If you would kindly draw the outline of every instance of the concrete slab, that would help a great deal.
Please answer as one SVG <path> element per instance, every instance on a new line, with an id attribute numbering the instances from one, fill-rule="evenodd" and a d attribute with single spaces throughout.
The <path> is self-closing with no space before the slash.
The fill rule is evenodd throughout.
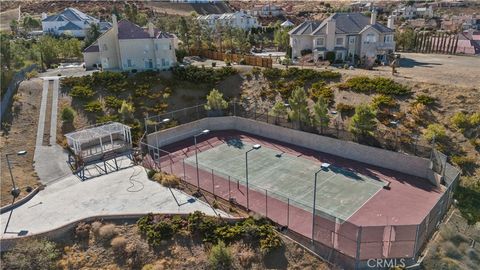
<path id="1" fill-rule="evenodd" d="M 95 215 L 151 213 L 190 213 L 198 210 L 210 215 L 219 214 L 223 216 L 229 216 L 221 211 L 214 211 L 209 205 L 175 189 L 170 190 L 148 179 L 145 171 L 142 167 L 136 166 L 106 175 L 94 178 L 83 182 L 73 175 L 63 179 L 48 186 L 25 204 L 13 210 L 11 218 L 7 228 L 7 232 L 3 234 L 10 212 L 5 213 L 0 216 L 2 238 L 16 237 L 20 231 L 28 231 L 27 235 L 41 232 L 53 229 L 73 221 Z"/>

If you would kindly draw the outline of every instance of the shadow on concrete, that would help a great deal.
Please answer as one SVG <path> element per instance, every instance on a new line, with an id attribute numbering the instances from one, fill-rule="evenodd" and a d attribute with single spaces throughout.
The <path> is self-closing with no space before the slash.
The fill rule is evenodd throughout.
<path id="1" fill-rule="evenodd" d="M 439 65 L 443 65 L 440 63 L 435 63 L 419 62 L 413 59 L 407 58 L 401 58 L 400 61 L 400 67 L 403 68 L 412 68 L 418 66 L 420 66 L 430 68 L 433 66 Z"/>

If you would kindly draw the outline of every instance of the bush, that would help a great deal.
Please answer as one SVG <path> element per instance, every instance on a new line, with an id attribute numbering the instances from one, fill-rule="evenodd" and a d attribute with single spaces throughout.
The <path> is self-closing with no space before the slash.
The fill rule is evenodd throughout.
<path id="1" fill-rule="evenodd" d="M 94 96 L 96 92 L 89 87 L 87 86 L 81 86 L 77 85 L 79 86 L 74 86 L 70 92 L 70 96 L 82 99 L 88 99 Z"/>
<path id="2" fill-rule="evenodd" d="M 30 239 L 21 241 L 11 250 L 5 253 L 2 257 L 2 269 L 28 269 L 43 270 L 56 269 L 56 261 L 60 254 L 55 245 L 55 243 L 45 240 Z"/>
<path id="3" fill-rule="evenodd" d="M 426 140 L 431 141 L 433 140 L 433 138 L 438 141 L 446 138 L 446 131 L 442 124 L 431 124 L 429 125 L 428 125 L 426 130 L 424 130 L 424 134 L 423 135 Z"/>
<path id="4" fill-rule="evenodd" d="M 31 78 L 35 78 L 38 77 L 38 72 L 36 70 L 32 70 L 34 71 L 28 72 L 26 73 L 26 77 L 29 81 Z"/>
<path id="5" fill-rule="evenodd" d="M 216 89 L 212 89 L 206 98 L 207 100 L 207 104 L 205 105 L 205 109 L 208 110 L 221 110 L 227 108 L 228 104 L 223 98 L 223 93 L 221 93 Z"/>
<path id="6" fill-rule="evenodd" d="M 366 76 L 359 76 L 348 79 L 345 83 L 340 84 L 339 87 L 342 90 L 348 90 L 360 93 L 370 94 L 372 93 L 376 93 L 388 95 L 392 95 L 405 96 L 411 94 L 411 92 L 409 88 L 401 84 L 397 83 L 391 79 L 380 77 L 371 78 Z"/>
<path id="7" fill-rule="evenodd" d="M 113 237 L 117 235 L 116 229 L 114 224 L 105 224 L 99 228 L 98 235 L 99 240 L 103 242 L 105 242 L 110 241 Z"/>
<path id="8" fill-rule="evenodd" d="M 420 103 L 427 106 L 432 104 L 436 101 L 435 100 L 434 98 L 424 94 L 421 94 L 416 97 L 416 103 Z"/>
<path id="9" fill-rule="evenodd" d="M 452 116 L 450 120 L 451 122 L 457 129 L 462 130 L 463 130 L 469 127 L 470 122 L 466 114 L 462 112 L 457 112 Z"/>
<path id="10" fill-rule="evenodd" d="M 123 100 L 118 98 L 114 96 L 106 96 L 105 99 L 105 103 L 106 107 L 116 110 L 120 109 L 122 105 L 123 101 Z"/>
<path id="11" fill-rule="evenodd" d="M 172 174 L 168 174 L 163 172 L 157 172 L 156 174 L 155 172 L 151 179 L 161 184 L 166 187 L 173 188 L 175 188 L 179 186 L 180 182 L 181 179 L 178 177 Z"/>
<path id="12" fill-rule="evenodd" d="M 154 170 L 150 170 L 147 172 L 147 176 L 149 179 L 153 179 L 153 177 L 157 172 Z"/>
<path id="13" fill-rule="evenodd" d="M 113 238 L 110 243 L 115 254 L 115 255 L 120 256 L 124 255 L 127 242 L 126 238 L 122 236 L 118 236 L 118 237 Z"/>
<path id="14" fill-rule="evenodd" d="M 66 106 L 68 107 L 64 107 L 61 112 L 61 117 L 62 121 L 69 123 L 73 123 L 75 116 L 76 113 L 75 112 L 70 106 Z"/>
<path id="15" fill-rule="evenodd" d="M 311 87 L 308 91 L 309 91 L 309 97 L 316 102 L 317 101 L 319 97 L 323 97 L 327 102 L 328 104 L 332 104 L 334 100 L 334 93 L 332 89 L 326 86 L 326 83 L 322 81 L 318 81 L 320 82 L 313 83 Z"/>
<path id="16" fill-rule="evenodd" d="M 183 67 L 178 66 L 173 68 L 173 74 L 179 79 L 188 81 L 192 82 L 205 83 L 214 83 L 222 80 L 229 76 L 236 74 L 237 70 L 231 67 L 223 67 L 218 69 L 208 68 L 200 68 L 195 66 L 191 66 Z"/>
<path id="17" fill-rule="evenodd" d="M 372 106 L 376 109 L 391 108 L 396 106 L 397 105 L 394 99 L 390 96 L 384 95 L 385 94 L 381 94 L 379 95 L 375 95 L 372 101 Z"/>
<path id="18" fill-rule="evenodd" d="M 336 110 L 342 114 L 345 115 L 349 115 L 353 114 L 355 110 L 355 106 L 348 104 L 342 103 L 338 103 L 336 106 Z"/>
<path id="19" fill-rule="evenodd" d="M 208 260 L 210 265 L 212 269 L 221 270 L 227 270 L 232 268 L 233 260 L 232 254 L 231 254 L 230 250 L 226 247 L 224 242 L 220 241 L 217 245 L 213 246 L 210 252 Z"/>
<path id="20" fill-rule="evenodd" d="M 329 61 L 330 64 L 332 64 L 335 60 L 336 55 L 334 51 L 330 51 L 326 52 L 326 54 L 325 59 Z"/>
<path id="21" fill-rule="evenodd" d="M 100 112 L 104 109 L 102 109 L 102 104 L 97 100 L 93 100 L 95 101 L 88 102 L 88 103 L 84 105 L 84 110 L 88 112 L 94 113 L 96 112 Z"/>
<path id="22" fill-rule="evenodd" d="M 89 238 L 91 226 L 92 225 L 82 222 L 80 223 L 79 223 L 75 229 L 75 234 L 76 238 L 82 241 L 84 240 L 88 240 Z"/>
<path id="23" fill-rule="evenodd" d="M 469 118 L 470 125 L 476 128 L 480 126 L 480 112 L 475 112 L 477 113 L 473 113 Z"/>
<path id="24" fill-rule="evenodd" d="M 476 166 L 476 160 L 473 158 L 465 156 L 452 156 L 451 161 L 452 159 L 452 162 L 459 166 L 462 170 L 464 174 L 471 174 L 468 172 L 474 171 L 474 170 Z"/>

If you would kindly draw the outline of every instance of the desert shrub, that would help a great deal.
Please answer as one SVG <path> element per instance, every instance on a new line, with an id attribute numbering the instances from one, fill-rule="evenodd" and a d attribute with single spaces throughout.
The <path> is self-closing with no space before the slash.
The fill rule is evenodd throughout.
<path id="1" fill-rule="evenodd" d="M 435 138 L 436 141 L 441 140 L 446 138 L 446 131 L 442 124 L 431 124 L 430 125 L 429 124 L 425 130 L 424 129 L 423 135 L 426 140 L 431 141 Z"/>
<path id="2" fill-rule="evenodd" d="M 110 241 L 113 237 L 117 235 L 116 229 L 114 224 L 106 224 L 102 226 L 101 226 L 98 232 L 98 240 L 105 242 Z"/>
<path id="3" fill-rule="evenodd" d="M 218 69 L 208 68 L 201 68 L 194 66 L 182 67 L 178 66 L 173 68 L 173 74 L 179 79 L 188 81 L 192 82 L 205 83 L 214 83 L 224 79 L 229 76 L 236 74 L 237 70 L 231 67 L 223 67 Z"/>
<path id="4" fill-rule="evenodd" d="M 379 95 L 375 95 L 373 98 L 372 102 L 372 106 L 376 109 L 391 108 L 396 106 L 397 105 L 394 99 L 390 96 L 384 95 L 385 94 L 381 94 Z"/>
<path id="5" fill-rule="evenodd" d="M 452 162 L 459 166 L 462 170 L 464 174 L 469 174 L 469 172 L 474 170 L 476 166 L 476 159 L 471 157 L 463 156 L 452 156 L 451 161 L 452 159 Z"/>
<path id="6" fill-rule="evenodd" d="M 124 82 L 127 77 L 125 73 L 109 71 L 104 71 L 102 72 L 94 72 L 92 75 L 92 82 L 94 85 L 106 88 L 110 91 L 114 90 L 108 87 L 116 84 Z"/>
<path id="7" fill-rule="evenodd" d="M 231 253 L 229 249 L 226 247 L 224 242 L 221 241 L 217 243 L 219 244 L 214 245 L 211 250 L 208 258 L 211 268 L 217 270 L 227 270 L 232 268 L 233 262 L 233 258 Z"/>
<path id="8" fill-rule="evenodd" d="M 147 177 L 150 179 L 154 178 L 153 177 L 157 172 L 154 170 L 149 170 L 147 173 Z"/>
<path id="9" fill-rule="evenodd" d="M 212 89 L 206 98 L 207 100 L 207 104 L 205 105 L 205 109 L 208 110 L 221 110 L 227 108 L 228 104 L 223 98 L 223 93 L 221 93 L 216 89 Z"/>
<path id="10" fill-rule="evenodd" d="M 91 230 L 96 238 L 98 238 L 100 229 L 103 225 L 100 221 L 95 221 L 93 222 L 92 222 L 91 226 Z"/>
<path id="11" fill-rule="evenodd" d="M 26 78 L 29 80 L 33 78 L 39 77 L 38 76 L 38 72 L 36 70 L 32 70 L 34 71 L 28 72 L 26 74 Z"/>
<path id="12" fill-rule="evenodd" d="M 133 114 L 135 110 L 132 103 L 130 103 L 125 100 L 123 100 L 120 108 L 118 111 L 124 121 L 129 121 L 133 119 Z"/>
<path id="13" fill-rule="evenodd" d="M 326 86 L 326 83 L 322 81 L 318 81 L 320 82 L 313 83 L 311 87 L 308 91 L 309 92 L 309 96 L 312 100 L 317 101 L 319 97 L 323 97 L 327 102 L 329 104 L 333 103 L 334 99 L 334 93 L 332 89 Z"/>
<path id="14" fill-rule="evenodd" d="M 429 114 L 427 108 L 424 104 L 420 103 L 413 103 L 411 107 L 410 108 L 410 112 L 412 116 L 412 118 L 416 124 L 423 124 L 427 121 Z"/>
<path id="15" fill-rule="evenodd" d="M 257 76 L 261 73 L 262 69 L 258 67 L 253 67 L 251 71 L 252 73 L 252 75 Z"/>
<path id="16" fill-rule="evenodd" d="M 11 250 L 7 252 L 3 255 L 2 265 L 2 269 L 6 269 L 47 270 L 56 268 L 56 261 L 60 254 L 55 245 L 55 243 L 45 240 L 29 239 L 20 242 Z"/>
<path id="17" fill-rule="evenodd" d="M 94 113 L 97 112 L 101 112 L 102 110 L 102 104 L 97 100 L 93 100 L 95 101 L 91 101 L 84 105 L 84 110 L 88 112 Z"/>
<path id="18" fill-rule="evenodd" d="M 445 255 L 448 257 L 459 260 L 460 259 L 463 257 L 461 253 L 458 249 L 453 243 L 449 242 L 445 242 L 443 245 L 443 248 L 445 252 Z"/>
<path id="19" fill-rule="evenodd" d="M 120 256 L 124 255 L 126 249 L 127 243 L 127 241 L 125 237 L 121 236 L 116 236 L 118 237 L 113 238 L 110 243 L 115 255 Z"/>
<path id="20" fill-rule="evenodd" d="M 256 255 L 254 251 L 248 246 L 246 245 L 242 245 L 244 246 L 239 247 L 237 253 L 236 251 L 236 256 L 241 267 L 245 269 L 250 269 L 253 267 L 251 267 L 256 258 Z"/>
<path id="21" fill-rule="evenodd" d="M 118 115 L 114 114 L 104 114 L 106 115 L 101 115 L 97 116 L 96 120 L 97 124 L 111 122 L 116 122 L 120 121 L 120 119 Z"/>
<path id="22" fill-rule="evenodd" d="M 180 183 L 181 179 L 178 177 L 172 174 L 168 174 L 163 172 L 157 172 L 152 176 L 152 180 L 156 181 L 166 187 L 173 188 L 178 187 Z"/>
<path id="23" fill-rule="evenodd" d="M 120 108 L 122 105 L 123 100 L 118 98 L 114 96 L 107 96 L 103 99 L 105 99 L 105 103 L 106 107 L 116 110 L 120 109 Z"/>
<path id="24" fill-rule="evenodd" d="M 87 223 L 82 222 L 78 224 L 75 229 L 75 237 L 80 240 L 88 240 L 89 238 L 90 233 L 91 225 Z"/>
<path id="25" fill-rule="evenodd" d="M 70 96 L 82 99 L 88 99 L 94 96 L 95 95 L 95 91 L 91 89 L 91 88 L 87 86 L 83 86 L 77 85 L 78 86 L 74 86 L 70 92 Z"/>
<path id="26" fill-rule="evenodd" d="M 345 115 L 349 115 L 353 114 L 355 110 L 355 106 L 348 104 L 342 103 L 338 103 L 336 106 L 336 110 L 342 114 Z"/>
<path id="27" fill-rule="evenodd" d="M 467 129 L 470 123 L 469 119 L 465 113 L 461 112 L 457 112 L 452 116 L 450 120 L 451 122 L 457 129 L 462 130 Z"/>
<path id="28" fill-rule="evenodd" d="M 77 85 L 79 79 L 76 77 L 64 77 L 60 80 L 62 87 L 71 88 L 76 85 Z"/>
<path id="29" fill-rule="evenodd" d="M 76 114 L 74 110 L 69 106 L 67 106 L 63 108 L 61 112 L 61 117 L 62 121 L 69 123 L 72 123 L 74 120 Z"/>
<path id="30" fill-rule="evenodd" d="M 411 94 L 411 91 L 408 87 L 398 83 L 390 79 L 382 77 L 378 77 L 372 78 L 365 76 L 359 76 L 348 79 L 345 83 L 340 84 L 339 87 L 342 90 L 348 90 L 360 93 L 370 94 L 372 93 L 376 93 L 388 95 L 394 95 L 403 96 Z"/>
<path id="31" fill-rule="evenodd" d="M 420 103 L 427 106 L 432 104 L 436 101 L 435 100 L 433 97 L 423 94 L 421 94 L 417 96 L 415 101 L 416 103 Z"/>
<path id="32" fill-rule="evenodd" d="M 480 126 L 480 112 L 475 112 L 477 113 L 473 113 L 469 118 L 469 121 L 471 126 L 476 128 Z"/>

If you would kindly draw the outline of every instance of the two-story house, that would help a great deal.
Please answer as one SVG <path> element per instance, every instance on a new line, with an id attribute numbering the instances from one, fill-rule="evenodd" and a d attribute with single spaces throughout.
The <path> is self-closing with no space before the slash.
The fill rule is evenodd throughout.
<path id="1" fill-rule="evenodd" d="M 248 14 L 244 12 L 234 12 L 236 13 L 213 14 L 198 16 L 197 19 L 200 23 L 206 26 L 214 29 L 217 25 L 226 26 L 234 28 L 239 28 L 245 30 L 247 30 L 260 27 L 257 18 Z"/>
<path id="2" fill-rule="evenodd" d="M 337 13 L 333 14 L 323 21 L 307 21 L 294 28 L 289 32 L 290 38 L 290 45 L 292 48 L 292 58 L 298 58 L 307 53 L 312 53 L 314 61 L 326 59 L 327 52 L 335 52 L 335 59 L 340 61 L 351 60 L 356 58 L 368 60 L 377 60 L 387 62 L 387 55 L 392 53 L 395 49 L 394 34 L 393 30 L 381 24 L 376 21 L 376 12 L 372 12 L 371 18 L 360 13 Z"/>
<path id="3" fill-rule="evenodd" d="M 91 45 L 83 51 L 85 65 L 87 69 L 98 67 L 108 70 L 137 70 L 154 69 L 165 70 L 171 67 L 176 63 L 175 46 L 174 35 L 154 29 L 153 24 L 149 24 L 147 30 L 125 19 L 121 19 L 118 23 L 115 15 L 112 15 L 112 28 L 103 34 Z"/>
<path id="4" fill-rule="evenodd" d="M 82 38 L 86 36 L 86 31 L 90 28 L 91 24 L 97 24 L 101 32 L 104 32 L 110 28 L 111 24 L 107 22 L 101 22 L 97 19 L 78 10 L 74 8 L 66 8 L 61 12 L 57 14 L 48 16 L 46 13 L 42 13 L 42 30 L 44 34 L 49 34 L 57 36 L 64 34 Z"/>
<path id="5" fill-rule="evenodd" d="M 247 10 L 247 14 L 249 14 L 253 16 L 264 17 L 275 17 L 283 15 L 283 9 L 279 6 L 271 4 L 265 4 L 263 5 L 255 5 L 251 10 Z"/>

